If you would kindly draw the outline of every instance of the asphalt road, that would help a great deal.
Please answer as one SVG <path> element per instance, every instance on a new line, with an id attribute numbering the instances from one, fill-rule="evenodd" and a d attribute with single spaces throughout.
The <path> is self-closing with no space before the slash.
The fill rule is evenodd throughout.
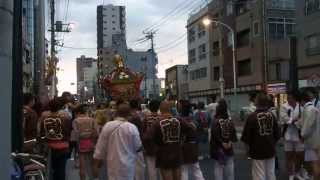
<path id="1" fill-rule="evenodd" d="M 235 166 L 235 174 L 236 180 L 250 180 L 251 178 L 251 174 L 250 170 L 251 164 L 250 160 L 248 160 L 243 149 L 243 145 L 239 143 L 239 144 L 236 145 Z M 213 163 L 211 159 L 206 158 L 202 160 L 200 160 L 200 164 L 201 168 L 206 180 L 213 180 Z M 280 167 L 277 171 L 277 179 L 279 180 L 283 180 L 287 179 L 286 177 L 284 161 L 284 154 L 280 152 L 281 147 L 279 147 L 278 154 Z M 74 166 L 74 162 L 70 160 L 67 166 L 67 180 L 79 180 L 78 171 Z"/>
<path id="2" fill-rule="evenodd" d="M 247 159 L 244 145 L 240 142 L 239 142 L 235 144 L 235 179 L 238 180 L 250 180 L 251 178 L 251 164 L 250 160 Z M 200 153 L 205 156 L 201 157 L 200 164 L 201 168 L 206 180 L 214 180 L 213 175 L 213 164 L 212 160 L 207 157 L 206 155 L 208 151 L 207 147 L 209 147 L 206 145 L 201 145 L 200 148 Z M 277 179 L 279 180 L 283 180 L 287 179 L 284 159 L 283 147 L 279 144 L 278 149 L 277 156 L 279 160 L 279 168 L 277 171 Z M 74 162 L 70 160 L 67 166 L 67 180 L 78 180 L 79 178 L 78 174 L 78 170 L 74 168 Z M 238 136 L 240 136 L 241 128 L 236 130 L 238 130 Z"/>

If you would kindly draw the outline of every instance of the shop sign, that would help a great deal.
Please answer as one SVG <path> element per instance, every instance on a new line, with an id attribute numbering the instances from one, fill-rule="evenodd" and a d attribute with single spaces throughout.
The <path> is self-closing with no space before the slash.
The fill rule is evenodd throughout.
<path id="1" fill-rule="evenodd" d="M 275 84 L 268 84 L 267 86 L 267 90 L 268 94 L 285 94 L 287 90 L 287 88 L 286 83 L 277 83 Z"/>

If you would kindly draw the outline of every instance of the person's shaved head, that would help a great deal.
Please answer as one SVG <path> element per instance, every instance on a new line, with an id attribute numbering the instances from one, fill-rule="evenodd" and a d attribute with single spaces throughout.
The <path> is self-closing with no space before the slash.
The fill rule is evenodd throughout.
<path id="1" fill-rule="evenodd" d="M 163 113 L 170 113 L 171 111 L 172 103 L 168 101 L 163 101 L 162 103 L 161 101 L 160 108 L 160 112 Z"/>
<path id="2" fill-rule="evenodd" d="M 131 109 L 129 104 L 125 103 L 122 103 L 118 105 L 117 114 L 117 116 L 125 118 L 129 116 L 130 114 Z"/>

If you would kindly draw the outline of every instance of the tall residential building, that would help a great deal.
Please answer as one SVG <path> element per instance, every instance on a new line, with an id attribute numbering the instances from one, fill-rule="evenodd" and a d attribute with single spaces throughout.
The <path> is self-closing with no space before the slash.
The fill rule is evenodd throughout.
<path id="1" fill-rule="evenodd" d="M 97 39 L 98 57 L 99 57 L 98 61 L 99 67 L 103 67 L 101 71 L 105 74 L 110 72 L 112 69 L 112 59 L 115 54 L 119 54 L 123 55 L 127 48 L 126 41 L 126 21 L 125 6 L 116 6 L 109 4 L 111 5 L 101 5 L 97 7 Z"/>
<path id="2" fill-rule="evenodd" d="M 297 40 L 298 46 L 297 51 L 298 61 L 298 73 L 300 81 L 300 87 L 310 86 L 315 87 L 320 87 L 320 26 L 320 0 L 296 0 L 297 6 L 297 20 L 298 28 L 297 26 L 298 42 Z"/>
<path id="3" fill-rule="evenodd" d="M 98 74 L 97 65 L 97 60 L 93 58 L 82 55 L 81 57 L 77 58 L 76 62 L 77 66 L 77 93 L 82 99 L 83 100 L 91 99 L 96 95 L 95 88 L 96 90 L 97 80 L 97 72 Z"/>
<path id="4" fill-rule="evenodd" d="M 237 104 L 233 109 L 244 106 L 249 103 L 247 95 L 250 92 L 264 89 L 279 94 L 286 93 L 283 91 L 274 91 L 273 87 L 284 90 L 289 79 L 289 68 L 290 54 L 289 41 L 290 37 L 295 35 L 295 5 L 294 0 L 259 0 L 255 1 L 247 0 L 239 0 L 235 1 L 227 0 L 217 0 L 211 2 L 209 5 L 190 17 L 187 24 L 188 34 L 189 66 L 189 75 L 190 79 L 189 88 L 189 96 L 192 101 L 202 101 L 206 102 L 211 95 L 219 96 L 221 87 L 225 89 L 225 98 L 233 104 Z M 223 26 L 212 23 L 207 27 L 203 27 L 203 18 L 213 19 L 227 25 L 235 32 L 236 62 L 236 72 L 233 71 L 232 35 L 229 29 Z M 237 97 L 233 96 L 234 81 L 233 74 L 236 73 L 237 91 Z"/>
<path id="5" fill-rule="evenodd" d="M 105 5 L 101 5 L 97 7 L 97 31 L 98 49 L 102 48 L 111 47 L 112 47 L 112 43 L 114 36 L 115 35 L 122 34 L 125 38 L 126 32 L 126 20 L 125 7 L 123 6 Z"/>
<path id="6" fill-rule="evenodd" d="M 147 80 L 143 81 L 142 86 L 142 93 L 144 96 L 151 97 L 158 96 L 160 92 L 160 84 L 157 78 L 157 67 L 156 69 L 158 63 L 157 54 L 152 52 L 151 50 L 143 51 L 135 51 L 127 47 L 126 38 L 126 17 L 125 6 L 103 5 L 97 7 L 97 26 L 98 60 L 98 71 L 100 79 L 113 70 L 114 66 L 112 61 L 115 54 L 120 54 L 124 58 L 126 66 L 136 72 L 143 72 L 146 76 Z M 155 86 L 155 92 L 153 91 Z M 103 94 L 101 91 L 99 94 Z"/>

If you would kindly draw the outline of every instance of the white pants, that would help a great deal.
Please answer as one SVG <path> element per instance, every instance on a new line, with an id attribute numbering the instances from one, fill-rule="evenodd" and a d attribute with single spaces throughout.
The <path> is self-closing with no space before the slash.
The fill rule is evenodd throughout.
<path id="1" fill-rule="evenodd" d="M 138 180 L 145 180 L 145 169 L 146 167 L 143 153 L 141 152 L 139 152 L 137 156 L 135 167 L 135 178 L 133 179 Z"/>
<path id="2" fill-rule="evenodd" d="M 275 171 L 275 158 L 270 158 L 272 159 L 260 160 L 252 160 L 252 176 L 253 180 L 276 180 Z"/>
<path id="3" fill-rule="evenodd" d="M 154 156 L 145 156 L 145 158 L 147 169 L 147 179 L 150 180 L 157 180 L 158 168 L 157 170 L 155 163 L 156 165 L 156 161 Z"/>
<path id="4" fill-rule="evenodd" d="M 189 172 L 190 170 L 191 178 L 193 180 L 204 180 L 204 178 L 201 170 L 199 164 L 199 162 L 192 164 L 186 164 L 182 165 L 181 170 L 182 174 L 181 172 L 181 180 L 189 180 Z"/>

